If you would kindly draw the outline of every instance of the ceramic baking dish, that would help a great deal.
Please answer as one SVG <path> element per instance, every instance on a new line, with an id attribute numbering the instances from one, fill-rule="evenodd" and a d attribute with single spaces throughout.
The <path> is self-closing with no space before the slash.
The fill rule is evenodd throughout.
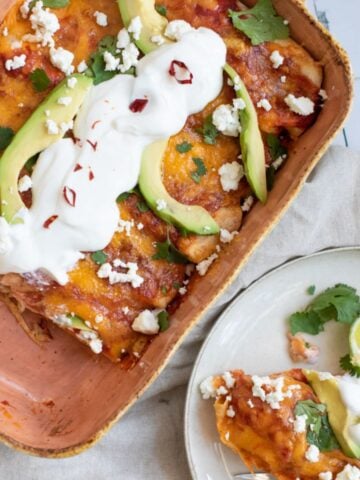
<path id="1" fill-rule="evenodd" d="M 161 372 L 185 336 L 236 276 L 259 244 L 277 223 L 299 191 L 306 178 L 324 153 L 343 123 L 349 111 L 352 97 L 352 82 L 350 65 L 346 54 L 322 26 L 312 18 L 299 0 L 273 0 L 278 12 L 290 21 L 292 37 L 301 44 L 317 59 L 323 63 L 325 74 L 324 88 L 330 95 L 316 123 L 296 142 L 284 167 L 279 173 L 273 190 L 266 205 L 257 204 L 245 219 L 240 235 L 220 253 L 221 261 L 217 262 L 207 275 L 196 283 L 192 291 L 172 317 L 170 329 L 155 338 L 139 363 L 131 371 L 125 371 L 105 358 L 93 355 L 77 341 L 54 326 L 49 326 L 54 339 L 40 348 L 30 340 L 4 306 L 0 304 L 0 439 L 9 446 L 28 453 L 48 457 L 63 457 L 79 453 L 92 445 L 119 419 Z M 13 0 L 3 0 L 0 4 L 0 18 L 4 17 L 8 8 L 14 4 Z M 243 1 L 249 5 L 255 2 Z"/>

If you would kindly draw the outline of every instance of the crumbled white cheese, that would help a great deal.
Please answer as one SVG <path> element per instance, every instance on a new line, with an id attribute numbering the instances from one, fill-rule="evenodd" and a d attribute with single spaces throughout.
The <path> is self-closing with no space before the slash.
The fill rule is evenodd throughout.
<path id="1" fill-rule="evenodd" d="M 128 221 L 124 220 L 120 217 L 118 222 L 118 226 L 116 231 L 120 233 L 125 232 L 126 234 L 126 236 L 130 237 L 131 233 L 131 230 L 134 226 L 134 220 L 132 220 Z"/>
<path id="2" fill-rule="evenodd" d="M 109 263 L 105 263 L 101 266 L 97 272 L 97 276 L 104 279 L 108 278 L 111 285 L 118 283 L 131 283 L 133 288 L 139 288 L 145 280 L 137 274 L 138 268 L 138 264 L 131 262 L 126 263 L 116 258 L 113 262 L 113 266 L 116 268 L 120 267 L 129 271 L 126 273 L 119 272 L 113 269 L 112 265 Z"/>
<path id="3" fill-rule="evenodd" d="M 165 36 L 172 40 L 174 40 L 179 41 L 182 37 L 183 35 L 192 30 L 192 26 L 187 22 L 183 20 L 175 20 L 168 23 L 164 33 Z"/>
<path id="4" fill-rule="evenodd" d="M 128 32 L 132 34 L 134 39 L 137 40 L 141 39 L 140 38 L 141 32 L 143 27 L 142 22 L 140 16 L 137 16 L 132 19 L 128 27 Z"/>
<path id="5" fill-rule="evenodd" d="M 280 53 L 278 50 L 274 50 L 271 55 L 270 58 L 271 61 L 274 69 L 278 69 L 283 63 L 284 62 L 284 58 Z"/>
<path id="6" fill-rule="evenodd" d="M 218 254 L 214 253 L 206 259 L 199 263 L 196 267 L 196 269 L 200 276 L 202 276 L 206 275 L 207 272 L 212 263 L 218 258 Z"/>
<path id="7" fill-rule="evenodd" d="M 60 105 L 67 106 L 71 104 L 72 102 L 72 97 L 66 97 L 64 96 L 59 98 L 57 103 Z"/>
<path id="8" fill-rule="evenodd" d="M 240 110 L 240 111 L 245 109 L 246 108 L 246 104 L 244 100 L 241 98 L 235 98 L 233 101 L 233 106 L 235 110 Z"/>
<path id="9" fill-rule="evenodd" d="M 137 225 L 137 229 L 140 231 L 143 230 L 144 226 L 142 223 L 138 223 Z"/>
<path id="10" fill-rule="evenodd" d="M 280 404 L 285 398 L 290 396 L 291 392 L 283 392 L 284 383 L 284 379 L 282 376 L 273 379 L 268 376 L 261 377 L 254 375 L 252 378 L 253 385 L 252 390 L 253 396 L 261 399 L 262 401 L 267 403 L 272 409 L 276 410 L 280 409 Z M 264 390 L 264 386 L 268 387 L 269 392 Z"/>
<path id="11" fill-rule="evenodd" d="M 318 377 L 320 381 L 324 381 L 333 379 L 334 378 L 332 374 L 328 372 L 318 372 Z"/>
<path id="12" fill-rule="evenodd" d="M 103 57 L 105 64 L 105 71 L 116 71 L 118 68 L 120 64 L 120 59 L 113 56 L 114 55 L 110 52 L 106 51 L 105 53 L 104 51 Z"/>
<path id="13" fill-rule="evenodd" d="M 87 343 L 91 349 L 95 354 L 100 354 L 102 351 L 103 347 L 103 343 L 101 339 L 99 338 L 97 333 L 93 331 L 89 332 L 90 331 L 82 331 L 76 335 L 79 338 Z"/>
<path id="14" fill-rule="evenodd" d="M 2 35 L 5 37 L 7 37 L 9 32 L 8 29 L 8 27 L 5 27 L 2 32 Z"/>
<path id="15" fill-rule="evenodd" d="M 283 24 L 285 25 L 289 25 L 290 22 L 289 21 L 285 19 L 284 21 L 283 19 Z"/>
<path id="16" fill-rule="evenodd" d="M 99 314 L 97 314 L 95 318 L 95 322 L 97 323 L 101 323 L 105 320 L 104 319 L 103 315 Z"/>
<path id="17" fill-rule="evenodd" d="M 223 164 L 218 171 L 220 176 L 220 180 L 222 187 L 225 192 L 228 192 L 232 190 L 237 190 L 239 185 L 240 180 L 244 177 L 244 171 L 243 166 L 238 163 L 239 162 L 233 161 L 235 162 Z"/>
<path id="18" fill-rule="evenodd" d="M 227 136 L 238 137 L 241 129 L 238 111 L 230 105 L 221 105 L 213 112 L 212 121 L 217 130 L 223 134 Z"/>
<path id="19" fill-rule="evenodd" d="M 151 42 L 159 46 L 163 45 L 165 42 L 165 40 L 162 35 L 155 35 L 150 38 Z"/>
<path id="20" fill-rule="evenodd" d="M 280 77 L 281 84 L 282 83 L 286 83 L 287 79 L 288 78 L 284 75 Z"/>
<path id="21" fill-rule="evenodd" d="M 216 397 L 216 389 L 213 384 L 214 378 L 213 376 L 209 376 L 201 382 L 200 386 L 199 386 L 202 397 L 205 400 Z"/>
<path id="22" fill-rule="evenodd" d="M 62 314 L 63 315 L 59 315 L 51 319 L 56 324 L 61 327 L 72 327 L 72 322 L 70 318 L 66 315 Z"/>
<path id="23" fill-rule="evenodd" d="M 136 318 L 132 324 L 132 330 L 142 333 L 146 335 L 154 335 L 158 333 L 160 328 L 159 325 L 158 320 L 155 314 L 149 310 L 145 310 L 139 314 Z"/>
<path id="24" fill-rule="evenodd" d="M 124 28 L 119 31 L 117 38 L 117 42 L 116 47 L 119 49 L 123 49 L 129 45 L 131 41 L 128 31 Z"/>
<path id="25" fill-rule="evenodd" d="M 60 130 L 60 133 L 63 135 L 68 132 L 68 131 L 73 129 L 74 125 L 74 121 L 72 120 L 68 121 L 70 122 L 61 122 L 59 126 Z"/>
<path id="26" fill-rule="evenodd" d="M 23 175 L 25 176 L 21 177 L 18 183 L 18 191 L 21 193 L 25 192 L 31 189 L 32 187 L 32 181 L 30 176 L 26 175 Z"/>
<path id="27" fill-rule="evenodd" d="M 49 135 L 58 135 L 59 133 L 59 128 L 57 124 L 54 120 L 50 119 L 47 119 L 45 123 L 47 131 Z"/>
<path id="28" fill-rule="evenodd" d="M 310 99 L 306 97 L 296 97 L 292 94 L 290 94 L 285 98 L 285 102 L 289 107 L 291 111 L 300 115 L 305 116 L 311 115 L 314 111 L 315 110 L 315 106 L 314 102 Z"/>
<path id="29" fill-rule="evenodd" d="M 245 212 L 249 212 L 253 205 L 255 200 L 253 196 L 249 195 L 245 200 L 241 207 L 242 211 Z"/>
<path id="30" fill-rule="evenodd" d="M 325 101 L 329 98 L 328 97 L 326 90 L 322 89 L 320 89 L 319 94 L 319 95 L 323 101 Z"/>
<path id="31" fill-rule="evenodd" d="M 84 60 L 80 62 L 77 67 L 77 72 L 79 73 L 83 73 L 87 70 L 88 66 L 85 60 Z"/>
<path id="32" fill-rule="evenodd" d="M 101 26 L 102 27 L 106 27 L 108 24 L 108 18 L 106 14 L 102 12 L 98 11 L 95 11 L 94 16 L 96 20 L 97 25 Z"/>
<path id="33" fill-rule="evenodd" d="M 166 209 L 167 207 L 167 202 L 163 199 L 159 199 L 157 200 L 156 201 L 156 207 L 158 211 L 162 211 Z"/>
<path id="34" fill-rule="evenodd" d="M 275 170 L 276 172 L 279 169 L 284 162 L 284 161 L 287 157 L 287 155 L 281 155 L 283 156 L 279 156 L 271 165 Z"/>
<path id="35" fill-rule="evenodd" d="M 257 106 L 258 108 L 262 108 L 266 111 L 268 112 L 272 109 L 272 105 L 270 103 L 266 98 L 262 98 L 258 103 L 257 101 Z"/>
<path id="36" fill-rule="evenodd" d="M 10 227 L 5 218 L 1 217 L 0 218 L 0 255 L 5 255 L 9 253 L 13 248 L 13 243 L 10 234 Z"/>
<path id="37" fill-rule="evenodd" d="M 76 77 L 72 77 L 67 80 L 67 87 L 71 89 L 73 89 L 77 83 L 77 79 Z"/>
<path id="38" fill-rule="evenodd" d="M 57 17 L 54 13 L 50 12 L 49 9 L 45 9 L 42 1 L 37 1 L 35 5 L 31 11 L 30 20 L 33 31 L 34 29 L 34 34 L 28 34 L 23 36 L 23 40 L 28 42 L 39 43 L 43 46 L 47 46 L 54 47 L 55 43 L 53 37 L 54 34 L 60 29 L 60 25 L 59 21 Z"/>
<path id="39" fill-rule="evenodd" d="M 224 229 L 220 229 L 220 241 L 223 243 L 230 243 L 238 233 L 237 231 L 229 232 L 228 230 Z"/>
<path id="40" fill-rule="evenodd" d="M 248 405 L 251 409 L 254 408 L 254 404 L 250 398 L 247 402 Z"/>
<path id="41" fill-rule="evenodd" d="M 235 380 L 231 373 L 232 372 L 227 371 L 222 375 L 223 381 L 224 379 L 227 388 L 229 389 L 233 388 L 235 384 Z"/>
<path id="42" fill-rule="evenodd" d="M 318 447 L 314 445 L 310 445 L 306 451 L 305 453 L 305 457 L 309 462 L 314 463 L 318 462 L 320 457 L 320 451 Z"/>
<path id="43" fill-rule="evenodd" d="M 53 66 L 57 68 L 61 71 L 66 75 L 71 75 L 74 71 L 74 67 L 72 64 L 74 57 L 73 53 L 61 47 L 57 48 L 50 48 L 50 60 Z"/>
<path id="44" fill-rule="evenodd" d="M 336 480 L 360 480 L 360 470 L 358 467 L 347 464 L 343 470 L 336 476 Z"/>
<path id="45" fill-rule="evenodd" d="M 232 406 L 233 405 L 230 405 L 226 412 L 226 416 L 230 418 L 236 417 L 235 416 L 235 411 Z"/>
<path id="46" fill-rule="evenodd" d="M 23 18 L 26 19 L 28 16 L 30 12 L 30 4 L 31 4 L 33 0 L 25 0 L 23 4 L 22 4 L 20 8 L 20 12 Z"/>
<path id="47" fill-rule="evenodd" d="M 131 43 L 125 47 L 122 51 L 122 62 L 119 66 L 119 69 L 121 73 L 123 73 L 127 72 L 130 68 L 135 67 L 138 63 L 140 52 L 136 46 L 132 43 Z"/>
<path id="48" fill-rule="evenodd" d="M 224 386 L 220 386 L 216 391 L 216 395 L 219 396 L 223 395 L 227 395 L 228 391 Z"/>
<path id="49" fill-rule="evenodd" d="M 229 431 L 225 433 L 224 437 L 226 441 L 229 441 L 230 436 L 230 432 Z"/>
<path id="50" fill-rule="evenodd" d="M 185 287 L 181 287 L 179 290 L 179 294 L 183 296 L 184 295 L 186 294 L 187 290 L 187 288 Z"/>
<path id="51" fill-rule="evenodd" d="M 21 54 L 20 56 L 15 56 L 11 59 L 6 60 L 5 65 L 6 70 L 10 71 L 12 70 L 16 70 L 25 66 L 27 57 L 25 54 Z"/>
<path id="52" fill-rule="evenodd" d="M 100 340 L 102 339 L 96 338 L 98 339 L 94 339 L 90 340 L 89 345 L 94 354 L 99 354 L 102 352 L 103 348 L 103 342 Z"/>
<path id="53" fill-rule="evenodd" d="M 126 306 L 122 308 L 122 312 L 126 315 L 128 314 L 130 310 L 129 307 Z"/>
<path id="54" fill-rule="evenodd" d="M 319 474 L 319 480 L 331 480 L 333 479 L 333 475 L 332 472 L 328 471 L 327 472 L 323 472 Z"/>
<path id="55" fill-rule="evenodd" d="M 306 431 L 306 427 L 307 415 L 303 414 L 305 415 L 297 415 L 294 422 L 294 429 L 296 433 L 303 433 Z"/>

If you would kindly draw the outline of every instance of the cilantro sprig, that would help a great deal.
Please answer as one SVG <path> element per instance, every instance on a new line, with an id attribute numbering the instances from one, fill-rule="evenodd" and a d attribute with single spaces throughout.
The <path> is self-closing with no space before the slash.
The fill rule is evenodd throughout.
<path id="1" fill-rule="evenodd" d="M 214 145 L 216 144 L 216 140 L 219 134 L 219 132 L 213 123 L 213 120 L 212 115 L 210 115 L 206 117 L 204 122 L 203 127 L 198 129 L 198 132 L 203 135 L 204 142 L 209 145 Z"/>
<path id="2" fill-rule="evenodd" d="M 193 157 L 192 159 L 196 167 L 197 167 L 195 171 L 191 172 L 190 176 L 195 183 L 200 184 L 201 180 L 201 177 L 205 176 L 207 172 L 207 169 L 202 159 L 197 157 Z"/>
<path id="3" fill-rule="evenodd" d="M 283 146 L 280 140 L 276 135 L 272 134 L 268 134 L 266 138 L 266 141 L 269 148 L 270 155 L 273 161 L 277 160 L 278 158 L 284 156 L 282 155 L 287 155 L 287 148 Z"/>
<path id="4" fill-rule="evenodd" d="M 181 143 L 176 145 L 176 151 L 182 154 L 189 152 L 192 148 L 194 146 L 190 143 L 186 141 L 185 141 Z"/>
<path id="5" fill-rule="evenodd" d="M 316 335 L 324 330 L 325 323 L 334 320 L 346 324 L 351 325 L 358 317 L 360 313 L 360 299 L 355 289 L 345 284 L 338 284 L 333 287 L 329 288 L 317 296 L 304 311 L 294 313 L 289 319 L 291 334 L 294 335 L 299 332 L 307 333 L 312 335 Z"/>
<path id="6" fill-rule="evenodd" d="M 57 9 L 58 8 L 64 8 L 68 6 L 70 2 L 70 0 L 43 0 L 43 6 L 49 8 Z M 30 4 L 29 6 L 31 10 L 35 5 L 37 0 L 33 0 Z"/>
<path id="7" fill-rule="evenodd" d="M 105 252 L 100 250 L 100 251 L 93 252 L 91 255 L 91 259 L 98 265 L 102 265 L 107 262 L 108 256 Z"/>
<path id="8" fill-rule="evenodd" d="M 51 82 L 45 70 L 37 68 L 30 75 L 30 77 L 33 87 L 36 92 L 42 92 L 48 89 L 51 83 Z"/>
<path id="9" fill-rule="evenodd" d="M 253 45 L 258 45 L 264 42 L 281 39 L 285 39 L 289 37 L 289 28 L 282 17 L 278 15 L 273 6 L 271 0 L 258 0 L 257 4 L 252 8 L 247 10 L 237 11 L 229 10 L 229 15 L 235 28 L 239 30 L 249 37 Z"/>
<path id="10" fill-rule="evenodd" d="M 340 359 L 340 366 L 343 370 L 347 372 L 352 376 L 360 378 L 360 367 L 358 366 L 353 365 L 350 354 L 346 355 Z"/>
<path id="11" fill-rule="evenodd" d="M 167 238 L 164 242 L 156 242 L 156 253 L 152 257 L 152 259 L 157 260 L 164 260 L 169 263 L 176 264 L 187 264 L 188 260 L 182 253 L 178 251 L 171 241 L 168 233 Z"/>
<path id="12" fill-rule="evenodd" d="M 11 142 L 15 134 L 13 130 L 11 128 L 5 127 L 0 127 L 0 150 L 3 150 L 7 148 Z"/>
<path id="13" fill-rule="evenodd" d="M 163 16 L 166 17 L 167 14 L 167 10 L 166 6 L 162 5 L 156 5 L 155 8 L 158 13 Z"/>
<path id="14" fill-rule="evenodd" d="M 159 312 L 157 316 L 159 327 L 159 328 L 161 332 L 166 331 L 169 327 L 169 315 L 167 311 L 163 310 L 164 311 Z"/>
<path id="15" fill-rule="evenodd" d="M 335 436 L 331 428 L 328 418 L 326 405 L 309 400 L 300 401 L 296 404 L 295 411 L 296 416 L 306 415 L 307 438 L 307 442 L 318 447 L 320 451 L 329 451 L 340 448 Z"/>

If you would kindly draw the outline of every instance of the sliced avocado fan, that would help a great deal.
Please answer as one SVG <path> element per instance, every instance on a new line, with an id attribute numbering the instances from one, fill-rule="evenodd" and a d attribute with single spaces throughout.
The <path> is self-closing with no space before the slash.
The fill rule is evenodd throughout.
<path id="1" fill-rule="evenodd" d="M 69 88 L 66 79 L 57 86 L 39 107 L 35 111 L 16 134 L 0 159 L 0 180 L 1 214 L 9 223 L 22 223 L 22 219 L 17 215 L 21 209 L 26 208 L 18 192 L 18 182 L 20 171 L 28 160 L 62 138 L 64 134 L 60 132 L 55 135 L 49 135 L 46 126 L 46 120 L 51 119 L 58 125 L 63 122 L 68 123 L 74 118 L 92 85 L 92 79 L 83 75 L 72 75 L 77 81 L 74 88 Z M 57 102 L 62 97 L 71 97 L 72 101 L 67 105 L 62 105 Z"/>

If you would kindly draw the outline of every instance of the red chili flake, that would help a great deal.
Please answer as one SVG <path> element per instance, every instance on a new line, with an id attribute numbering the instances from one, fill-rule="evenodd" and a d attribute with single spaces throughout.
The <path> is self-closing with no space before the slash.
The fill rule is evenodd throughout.
<path id="1" fill-rule="evenodd" d="M 90 168 L 89 171 L 89 179 L 91 182 L 94 178 L 94 174 L 92 170 Z"/>
<path id="2" fill-rule="evenodd" d="M 55 220 L 57 220 L 58 216 L 59 215 L 53 215 L 47 219 L 43 224 L 43 228 L 44 228 L 48 229 Z"/>
<path id="3" fill-rule="evenodd" d="M 87 139 L 86 142 L 90 144 L 94 151 L 96 151 L 97 150 L 98 142 L 93 142 Z"/>
<path id="4" fill-rule="evenodd" d="M 171 63 L 169 70 L 169 74 L 174 77 L 179 84 L 192 84 L 193 76 L 193 75 L 188 68 L 185 63 L 181 62 L 182 61 L 173 60 Z"/>
<path id="5" fill-rule="evenodd" d="M 101 123 L 101 120 L 98 120 L 94 122 L 91 127 L 92 129 L 96 129 L 95 128 L 98 123 Z"/>
<path id="6" fill-rule="evenodd" d="M 70 206 L 75 207 L 76 201 L 76 192 L 72 189 L 69 187 L 65 186 L 63 190 L 63 194 L 66 201 Z"/>
<path id="7" fill-rule="evenodd" d="M 77 163 L 74 168 L 74 172 L 76 172 L 82 169 L 83 168 L 82 165 L 81 165 L 78 163 Z"/>
<path id="8" fill-rule="evenodd" d="M 134 113 L 141 113 L 147 105 L 149 101 L 148 99 L 136 99 L 129 105 L 129 109 Z"/>

